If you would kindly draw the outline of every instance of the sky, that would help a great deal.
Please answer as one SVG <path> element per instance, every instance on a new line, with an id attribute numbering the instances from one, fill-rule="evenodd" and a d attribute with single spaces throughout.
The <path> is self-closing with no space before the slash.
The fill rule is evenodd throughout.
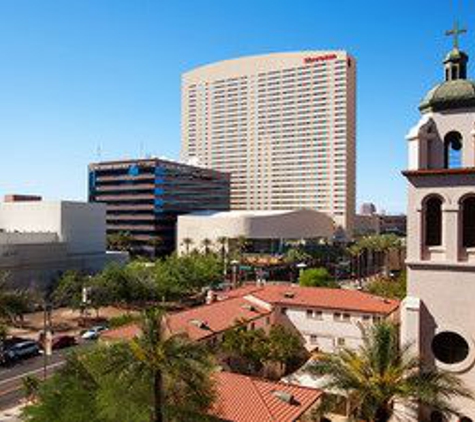
<path id="1" fill-rule="evenodd" d="M 0 0 L 0 195 L 11 193 L 41 194 L 48 199 L 66 199 L 85 200 L 87 196 L 87 166 L 89 162 L 112 159 L 134 158 L 148 154 L 178 159 L 180 147 L 180 79 L 183 72 L 208 63 L 248 55 L 287 51 L 341 49 L 349 51 L 357 59 L 357 202 L 372 202 L 388 212 L 405 212 L 406 188 L 401 172 L 406 166 L 406 134 L 419 118 L 417 105 L 426 92 L 442 79 L 442 58 L 451 46 L 451 40 L 443 35 L 456 19 L 470 30 L 460 43 L 469 54 L 475 54 L 475 2 L 471 0 L 127 0 Z"/>

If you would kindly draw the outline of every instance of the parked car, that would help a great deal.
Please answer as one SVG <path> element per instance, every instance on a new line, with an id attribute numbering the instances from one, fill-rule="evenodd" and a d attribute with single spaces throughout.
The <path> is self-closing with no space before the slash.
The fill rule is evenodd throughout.
<path id="1" fill-rule="evenodd" d="M 75 337 L 70 335 L 61 335 L 54 337 L 52 341 L 52 349 L 54 350 L 61 349 L 69 347 L 71 347 L 77 344 L 77 341 Z"/>
<path id="2" fill-rule="evenodd" d="M 41 353 L 39 345 L 36 341 L 30 340 L 26 340 L 15 344 L 4 351 L 4 354 L 6 361 L 16 361 L 39 355 Z"/>
<path id="3" fill-rule="evenodd" d="M 95 340 L 99 338 L 100 334 L 104 331 L 108 329 L 106 326 L 95 326 L 85 331 L 81 334 L 81 338 L 85 340 Z"/>

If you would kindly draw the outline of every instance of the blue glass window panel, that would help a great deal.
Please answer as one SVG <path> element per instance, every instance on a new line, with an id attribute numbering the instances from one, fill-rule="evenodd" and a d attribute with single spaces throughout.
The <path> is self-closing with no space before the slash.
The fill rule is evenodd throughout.
<path id="1" fill-rule="evenodd" d="M 89 185 L 91 189 L 95 188 L 96 184 L 96 175 L 95 171 L 93 171 L 89 173 Z"/>
<path id="2" fill-rule="evenodd" d="M 161 176 L 161 177 L 165 176 L 166 172 L 164 168 L 160 167 L 156 167 L 155 170 L 155 175 L 157 176 Z"/>
<path id="3" fill-rule="evenodd" d="M 140 169 L 138 165 L 136 164 L 134 164 L 129 168 L 128 173 L 130 176 L 138 176 L 140 173 Z"/>
<path id="4" fill-rule="evenodd" d="M 154 190 L 154 192 L 156 196 L 160 196 L 164 194 L 164 190 L 165 189 L 161 188 L 156 187 Z"/>

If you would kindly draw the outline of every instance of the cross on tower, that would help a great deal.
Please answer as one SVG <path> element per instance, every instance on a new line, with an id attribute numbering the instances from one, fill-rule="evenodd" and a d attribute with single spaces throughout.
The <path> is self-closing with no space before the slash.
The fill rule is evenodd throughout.
<path id="1" fill-rule="evenodd" d="M 466 29 L 459 28 L 458 22 L 456 21 L 455 21 L 453 29 L 446 31 L 446 35 L 449 36 L 453 36 L 453 43 L 454 49 L 459 49 L 459 36 L 462 34 L 467 33 Z"/>

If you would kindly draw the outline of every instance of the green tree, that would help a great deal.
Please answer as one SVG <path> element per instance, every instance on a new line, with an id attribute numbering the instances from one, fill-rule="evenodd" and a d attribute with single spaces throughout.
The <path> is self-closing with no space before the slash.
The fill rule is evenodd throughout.
<path id="1" fill-rule="evenodd" d="M 57 285 L 52 295 L 52 298 L 55 304 L 60 305 L 66 305 L 74 309 L 80 309 L 82 301 L 83 288 L 87 287 L 87 277 L 77 271 L 71 270 L 65 272 L 59 280 Z"/>
<path id="2" fill-rule="evenodd" d="M 315 287 L 338 288 L 339 286 L 333 279 L 325 268 L 310 268 L 312 269 L 307 269 L 302 272 L 299 278 L 299 282 L 300 286 L 309 287 Z"/>
<path id="3" fill-rule="evenodd" d="M 404 272 L 399 275 L 397 279 L 393 279 L 386 277 L 380 277 L 375 280 L 370 282 L 365 289 L 367 292 L 383 297 L 391 299 L 396 299 L 401 300 L 405 298 L 407 293 L 407 286 L 406 273 Z"/>
<path id="4" fill-rule="evenodd" d="M 288 366 L 300 361 L 305 356 L 303 345 L 300 337 L 288 329 L 280 325 L 275 325 L 270 329 L 267 342 L 267 352 L 266 361 L 275 362 L 280 364 L 283 372 L 287 370 Z"/>
<path id="5" fill-rule="evenodd" d="M 130 232 L 119 232 L 115 233 L 107 234 L 107 245 L 108 249 L 112 250 L 125 251 L 129 251 L 133 248 L 134 244 L 134 238 Z"/>
<path id="6" fill-rule="evenodd" d="M 400 346 L 397 327 L 391 323 L 386 322 L 374 325 L 365 335 L 364 345 L 357 351 L 344 349 L 335 354 L 323 355 L 311 365 L 310 372 L 318 376 L 323 376 L 328 380 L 321 389 L 325 390 L 345 392 L 352 406 L 352 416 L 360 420 L 379 422 L 387 422 L 394 415 L 394 404 L 398 402 L 411 408 L 416 408 L 420 405 L 426 405 L 447 415 L 452 415 L 457 413 L 452 404 L 452 399 L 456 397 L 472 397 L 471 393 L 465 388 L 460 380 L 453 374 L 436 369 L 422 366 L 420 361 L 411 354 L 409 345 Z"/>
<path id="7" fill-rule="evenodd" d="M 299 337 L 289 330 L 280 326 L 275 326 L 271 328 L 268 335 L 263 329 L 251 330 L 246 329 L 245 325 L 241 325 L 225 333 L 221 348 L 224 353 L 231 359 L 231 366 L 236 370 L 247 374 L 256 375 L 262 370 L 267 363 L 276 363 L 280 365 L 280 369 L 285 372 L 287 366 L 300 360 L 304 355 L 304 349 L 301 341 Z M 237 321 L 237 324 L 244 324 L 244 321 L 241 322 Z"/>
<path id="8" fill-rule="evenodd" d="M 294 264 L 304 262 L 309 262 L 312 258 L 302 247 L 298 246 L 299 247 L 293 247 L 287 250 L 286 254 L 285 255 L 285 260 L 289 263 Z"/>
<path id="9" fill-rule="evenodd" d="M 263 329 L 253 330 L 248 330 L 243 326 L 239 326 L 225 333 L 221 346 L 222 351 L 229 356 L 231 367 L 239 372 L 252 375 L 258 374 L 262 369 L 268 355 L 267 342 L 267 337 Z"/>
<path id="10" fill-rule="evenodd" d="M 24 393 L 27 400 L 27 401 L 31 402 L 31 401 L 35 400 L 38 395 L 40 385 L 40 381 L 37 377 L 30 375 L 28 375 L 22 378 L 22 384 Z"/>
<path id="11" fill-rule="evenodd" d="M 147 421 L 188 422 L 214 419 L 205 416 L 208 409 L 214 398 L 214 390 L 211 373 L 214 368 L 214 361 L 203 346 L 192 342 L 183 335 L 164 337 L 161 311 L 149 310 L 143 314 L 142 336 L 130 343 L 121 342 L 109 345 L 99 345 L 85 351 L 75 352 L 68 356 L 65 366 L 49 379 L 40 385 L 36 402 L 25 408 L 24 414 L 26 422 L 142 422 Z"/>
<path id="12" fill-rule="evenodd" d="M 205 347 L 199 343 L 191 342 L 185 335 L 174 335 L 165 337 L 162 311 L 155 309 L 150 309 L 144 312 L 141 327 L 142 335 L 138 338 L 132 340 L 129 346 L 132 353 L 132 359 L 112 361 L 114 367 L 119 369 L 119 373 L 125 370 L 134 373 L 149 373 L 152 392 L 152 422 L 198 420 L 211 404 L 214 398 L 213 384 L 211 378 L 211 373 L 214 368 L 214 362 Z"/>
<path id="13" fill-rule="evenodd" d="M 208 239 L 210 238 L 206 238 L 202 240 L 202 246 L 203 244 L 205 254 L 209 254 L 210 250 L 210 249 L 213 244 L 212 240 Z"/>
<path id="14" fill-rule="evenodd" d="M 193 239 L 186 237 L 184 239 L 183 237 L 182 243 L 185 248 L 186 254 L 188 254 L 190 253 L 190 249 L 193 243 Z"/>
<path id="15" fill-rule="evenodd" d="M 0 272 L 0 319 L 10 323 L 14 323 L 18 320 L 23 318 L 23 315 L 29 311 L 32 298 L 30 292 L 16 289 L 10 289 L 7 287 L 8 273 Z"/>

